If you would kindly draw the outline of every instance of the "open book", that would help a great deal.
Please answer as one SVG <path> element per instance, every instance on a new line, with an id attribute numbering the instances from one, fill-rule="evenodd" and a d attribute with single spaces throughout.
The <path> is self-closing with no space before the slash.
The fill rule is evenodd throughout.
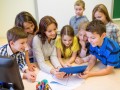
<path id="1" fill-rule="evenodd" d="M 43 79 L 47 79 L 50 86 L 51 86 L 52 90 L 71 90 L 75 88 L 76 88 L 81 85 L 81 84 L 84 80 L 79 78 L 75 75 L 73 75 L 68 78 L 61 79 L 57 79 L 56 77 L 51 75 L 51 74 L 46 73 L 42 71 L 38 71 L 40 72 L 38 73 L 36 81 L 42 81 Z"/>

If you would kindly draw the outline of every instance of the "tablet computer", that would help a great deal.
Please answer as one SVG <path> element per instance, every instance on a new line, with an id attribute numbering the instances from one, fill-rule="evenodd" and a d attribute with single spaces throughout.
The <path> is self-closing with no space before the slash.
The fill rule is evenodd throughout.
<path id="1" fill-rule="evenodd" d="M 76 66 L 68 67 L 60 68 L 59 72 L 65 72 L 67 74 L 72 74 L 83 73 L 87 67 L 87 65 L 82 65 L 84 66 Z"/>

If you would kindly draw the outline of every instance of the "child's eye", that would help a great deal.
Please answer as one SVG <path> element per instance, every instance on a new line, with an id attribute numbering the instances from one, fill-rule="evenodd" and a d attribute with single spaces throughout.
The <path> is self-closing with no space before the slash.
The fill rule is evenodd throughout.
<path id="1" fill-rule="evenodd" d="M 95 39 L 95 37 L 92 37 L 92 39 Z"/>
<path id="2" fill-rule="evenodd" d="M 53 31 L 51 30 L 46 31 L 50 33 Z"/>
<path id="3" fill-rule="evenodd" d="M 79 36 L 82 36 L 82 34 L 79 34 Z"/>
<path id="4" fill-rule="evenodd" d="M 64 38 L 63 41 L 66 41 Z"/>

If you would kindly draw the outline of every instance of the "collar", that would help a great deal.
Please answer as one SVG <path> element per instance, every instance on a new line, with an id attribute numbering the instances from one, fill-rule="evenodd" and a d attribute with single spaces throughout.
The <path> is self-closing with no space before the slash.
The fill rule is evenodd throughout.
<path id="1" fill-rule="evenodd" d="M 14 54 L 11 49 L 8 43 L 7 47 L 7 51 L 9 56 L 13 55 Z"/>

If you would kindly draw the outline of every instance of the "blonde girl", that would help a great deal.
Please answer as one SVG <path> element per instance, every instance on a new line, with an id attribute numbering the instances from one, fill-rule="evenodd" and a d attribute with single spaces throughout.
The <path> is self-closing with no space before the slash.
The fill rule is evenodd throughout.
<path id="1" fill-rule="evenodd" d="M 89 56 L 89 52 L 88 48 L 89 50 L 89 45 L 90 45 L 88 41 L 88 39 L 86 33 L 86 28 L 89 23 L 90 22 L 84 22 L 80 24 L 79 27 L 77 36 L 79 41 L 79 43 L 81 47 L 82 48 L 78 51 L 78 55 L 75 60 L 75 61 L 77 64 L 81 64 L 85 62 L 88 62 L 89 60 L 88 56 L 89 58 L 88 54 Z"/>

